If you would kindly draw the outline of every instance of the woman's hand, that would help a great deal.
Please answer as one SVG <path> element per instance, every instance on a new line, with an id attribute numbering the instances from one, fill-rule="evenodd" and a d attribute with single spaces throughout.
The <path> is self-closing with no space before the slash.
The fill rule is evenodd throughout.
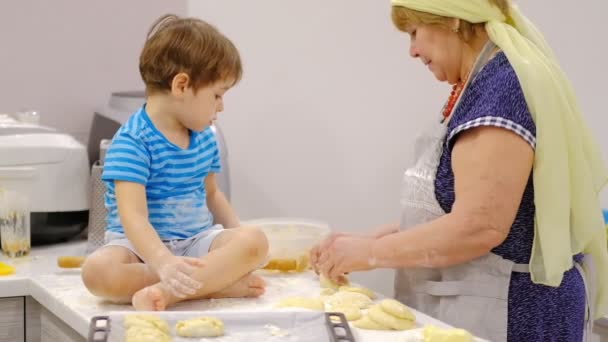
<path id="1" fill-rule="evenodd" d="M 346 233 L 333 233 L 328 237 L 320 243 L 312 248 L 310 252 L 310 260 L 314 271 L 319 275 L 319 263 L 318 265 L 320 255 L 331 245 L 336 238 L 344 236 L 350 236 Z"/>
<path id="2" fill-rule="evenodd" d="M 318 259 L 314 265 L 316 264 L 316 270 L 335 282 L 339 282 L 341 277 L 345 274 L 355 271 L 361 271 L 373 269 L 376 265 L 376 260 L 373 255 L 372 247 L 376 239 L 368 237 L 341 234 L 331 237 L 322 243 L 321 248 L 318 253 Z"/>

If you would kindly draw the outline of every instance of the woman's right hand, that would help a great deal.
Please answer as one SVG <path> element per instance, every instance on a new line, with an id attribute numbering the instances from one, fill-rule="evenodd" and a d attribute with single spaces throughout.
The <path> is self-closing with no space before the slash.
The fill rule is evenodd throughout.
<path id="1" fill-rule="evenodd" d="M 319 275 L 319 267 L 318 263 L 319 261 L 319 257 L 333 242 L 338 237 L 351 235 L 353 234 L 341 233 L 333 233 L 320 243 L 313 247 L 310 252 L 310 260 L 314 271 Z"/>
<path id="2" fill-rule="evenodd" d="M 205 266 L 199 258 L 185 257 L 171 256 L 159 263 L 159 264 L 155 269 L 161 281 L 171 292 L 175 296 L 179 298 L 183 298 L 189 295 L 195 294 L 197 290 L 201 288 L 203 284 L 191 277 L 197 268 Z"/>

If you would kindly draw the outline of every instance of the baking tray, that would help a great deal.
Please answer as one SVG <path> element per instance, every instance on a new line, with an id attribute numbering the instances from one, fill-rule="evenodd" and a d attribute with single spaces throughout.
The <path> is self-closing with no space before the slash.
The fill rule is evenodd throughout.
<path id="1" fill-rule="evenodd" d="M 195 341 L 224 342 L 250 341 L 287 342 L 320 342 L 324 341 L 339 342 L 355 342 L 354 338 L 348 323 L 342 313 L 305 311 L 276 311 L 244 312 L 227 311 L 197 312 L 180 311 L 176 312 L 165 311 L 163 312 L 112 312 L 104 316 L 96 316 L 91 319 L 88 338 L 88 342 L 123 342 L 125 337 L 123 323 L 125 315 L 140 314 L 151 314 L 165 320 L 170 325 L 173 342 L 191 342 Z M 176 335 L 174 330 L 177 321 L 195 318 L 202 316 L 212 316 L 220 319 L 224 322 L 225 336 L 212 338 L 183 338 Z"/>

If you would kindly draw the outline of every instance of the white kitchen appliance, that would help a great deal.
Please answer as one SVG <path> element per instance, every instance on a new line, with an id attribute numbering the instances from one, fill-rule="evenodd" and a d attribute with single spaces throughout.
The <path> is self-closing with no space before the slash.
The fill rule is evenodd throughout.
<path id="1" fill-rule="evenodd" d="M 86 148 L 71 136 L 60 132 L 52 128 L 33 123 L 21 122 L 7 115 L 0 114 L 0 188 L 6 188 L 26 195 L 29 203 L 32 243 L 36 244 L 61 241 L 77 235 L 87 226 L 89 203 L 88 189 L 89 185 L 89 165 Z"/>

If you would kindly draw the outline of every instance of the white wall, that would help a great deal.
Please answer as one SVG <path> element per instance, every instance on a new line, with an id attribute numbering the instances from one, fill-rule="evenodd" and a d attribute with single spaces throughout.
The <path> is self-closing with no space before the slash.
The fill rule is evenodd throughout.
<path id="1" fill-rule="evenodd" d="M 59 128 L 86 142 L 93 111 L 107 103 L 111 91 L 143 89 L 138 70 L 139 53 L 150 25 L 164 13 L 185 14 L 187 1 L 143 0 L 122 1 L 118 0 L 90 1 L 70 0 L 8 0 L 0 2 L 0 113 L 14 113 L 25 107 L 40 110 L 43 124 Z"/>
<path id="2" fill-rule="evenodd" d="M 420 63 L 408 57 L 409 38 L 391 27 L 389 1 L 287 1 L 283 0 L 247 1 L 232 0 L 212 1 L 189 0 L 189 13 L 215 24 L 233 40 L 242 53 L 245 65 L 244 80 L 226 96 L 226 110 L 219 118 L 230 147 L 233 187 L 233 203 L 243 218 L 267 216 L 297 216 L 327 220 L 335 230 L 358 231 L 399 218 L 398 198 L 401 174 L 410 161 L 413 139 L 424 123 L 436 116 L 450 89 L 436 81 Z M 590 10 L 583 12 L 562 2 L 547 0 L 537 0 L 524 6 L 547 34 L 581 94 L 581 101 L 592 125 L 601 133 L 606 86 L 602 85 L 608 74 L 602 63 L 608 55 L 605 45 L 592 38 L 608 31 L 603 18 L 608 6 L 603 0 L 585 1 Z M 388 271 L 377 271 L 372 273 L 355 275 L 355 279 L 387 294 L 392 294 L 392 274 Z M 608 137 L 601 137 L 602 143 L 608 153 Z M 569 16 L 572 21 L 561 19 Z"/>

